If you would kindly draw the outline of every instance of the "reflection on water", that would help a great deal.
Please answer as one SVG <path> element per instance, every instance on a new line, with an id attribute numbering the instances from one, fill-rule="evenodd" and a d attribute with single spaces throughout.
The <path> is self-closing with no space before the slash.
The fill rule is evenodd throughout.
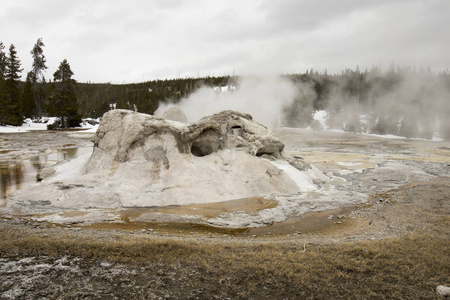
<path id="1" fill-rule="evenodd" d="M 65 148 L 67 149 L 53 150 L 47 150 L 41 154 L 36 156 L 31 157 L 28 161 L 34 168 L 38 172 L 43 168 L 50 166 L 58 162 L 71 159 L 76 158 L 79 148 Z"/>
<path id="2" fill-rule="evenodd" d="M 0 194 L 1 198 L 7 198 L 11 186 L 15 186 L 17 190 L 20 188 L 24 178 L 24 165 L 20 163 L 10 164 L 11 165 L 0 164 L 0 178 L 1 192 Z"/>
<path id="3" fill-rule="evenodd" d="M 85 153 L 92 151 L 92 148 L 88 147 L 86 148 L 68 148 L 55 150 L 49 149 L 40 154 L 24 160 L 19 159 L 2 161 L 0 155 L 0 206 L 5 204 L 5 199 L 7 199 L 10 194 L 22 188 L 24 184 L 36 182 L 36 176 L 43 168 L 48 167 L 62 161 L 75 158 Z"/>

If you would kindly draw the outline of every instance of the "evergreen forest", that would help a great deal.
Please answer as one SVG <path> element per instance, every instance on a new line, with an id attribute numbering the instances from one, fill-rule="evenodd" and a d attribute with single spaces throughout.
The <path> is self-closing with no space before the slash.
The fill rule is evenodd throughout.
<path id="1" fill-rule="evenodd" d="M 303 73 L 282 75 L 283 78 L 298 87 L 298 93 L 295 99 L 283 108 L 284 125 L 294 127 L 310 127 L 314 129 L 321 129 L 322 125 L 313 119 L 313 114 L 317 111 L 327 111 L 327 129 L 341 129 L 346 131 L 396 135 L 431 139 L 437 130 L 442 138 L 450 139 L 450 74 L 448 70 L 435 73 L 428 69 L 397 65 L 393 63 L 386 71 L 375 66 L 361 71 L 358 66 L 355 70 L 347 69 L 338 74 L 330 74 L 311 69 Z M 153 114 L 161 103 L 177 103 L 203 87 L 213 88 L 231 86 L 235 88 L 231 92 L 239 90 L 240 78 L 236 76 L 229 76 L 194 78 L 181 78 L 122 84 L 77 82 L 67 60 L 63 60 L 51 79 L 47 80 L 44 76 L 47 68 L 43 49 L 45 45 L 39 38 L 30 53 L 34 60 L 24 82 L 20 80 L 24 69 L 13 44 L 6 52 L 4 44 L 0 42 L 0 124 L 17 126 L 22 124 L 25 118 L 39 119 L 46 116 L 57 116 L 60 120 L 56 128 L 77 127 L 83 118 L 98 118 L 111 109 L 117 108 L 134 110 L 142 113 Z"/>

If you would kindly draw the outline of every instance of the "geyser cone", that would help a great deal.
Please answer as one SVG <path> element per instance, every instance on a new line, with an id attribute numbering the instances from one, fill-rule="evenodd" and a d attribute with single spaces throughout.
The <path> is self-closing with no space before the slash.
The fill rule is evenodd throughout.
<path id="1" fill-rule="evenodd" d="M 127 110 L 112 110 L 104 115 L 98 130 L 92 140 L 94 144 L 94 150 L 88 161 L 84 156 L 84 164 L 77 173 L 73 166 L 70 170 L 71 176 L 67 176 L 68 169 L 62 168 L 54 175 L 43 180 L 38 190 L 23 191 L 22 195 L 44 198 L 54 205 L 66 207 L 109 207 L 113 206 L 132 207 L 162 206 L 180 204 L 217 202 L 248 197 L 281 194 L 295 194 L 317 188 L 312 179 L 327 179 L 318 170 L 312 172 L 308 164 L 298 158 L 284 159 L 283 154 L 284 144 L 278 139 L 264 126 L 253 120 L 250 115 L 234 111 L 225 111 L 206 117 L 195 123 L 185 124 Z"/>

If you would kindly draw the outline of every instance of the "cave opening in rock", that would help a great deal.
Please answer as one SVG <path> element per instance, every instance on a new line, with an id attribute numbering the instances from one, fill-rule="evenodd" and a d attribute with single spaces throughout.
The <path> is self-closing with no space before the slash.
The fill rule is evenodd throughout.
<path id="1" fill-rule="evenodd" d="M 212 153 L 216 152 L 221 149 L 221 145 L 220 136 L 214 130 L 210 129 L 206 129 L 192 141 L 191 152 L 194 156 L 201 157 L 208 155 Z"/>
<path id="2" fill-rule="evenodd" d="M 273 152 L 262 151 L 258 151 L 256 154 L 257 157 L 260 157 L 264 155 L 268 155 L 276 157 L 276 154 Z"/>

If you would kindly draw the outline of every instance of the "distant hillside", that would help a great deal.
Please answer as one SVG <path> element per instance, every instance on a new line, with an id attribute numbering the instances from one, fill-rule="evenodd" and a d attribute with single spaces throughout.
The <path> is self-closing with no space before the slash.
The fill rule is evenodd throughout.
<path id="1" fill-rule="evenodd" d="M 216 86 L 224 86 L 236 83 L 237 78 L 228 76 L 223 77 L 191 78 L 164 80 L 155 80 L 141 83 L 129 84 L 116 84 L 102 83 L 98 84 L 92 83 L 77 83 L 77 95 L 80 106 L 80 112 L 83 117 L 100 117 L 112 107 L 135 110 L 143 113 L 152 114 L 158 107 L 159 103 L 176 102 L 188 96 L 199 88 L 205 86 L 215 87 Z"/>
<path id="2" fill-rule="evenodd" d="M 303 74 L 291 74 L 281 76 L 298 87 L 297 95 L 285 106 L 281 107 L 285 126 L 323 128 L 314 120 L 313 113 L 322 109 L 327 112 L 327 128 L 356 132 L 399 135 L 409 137 L 421 137 L 431 139 L 438 131 L 440 137 L 450 139 L 450 78 L 450 74 L 446 71 L 435 74 L 428 70 L 393 66 L 388 70 L 383 72 L 376 68 L 364 71 L 347 69 L 340 74 L 331 75 L 311 70 Z M 189 78 L 165 80 L 157 80 L 132 84 L 105 84 L 77 83 L 77 95 L 82 117 L 100 117 L 108 110 L 114 108 L 123 108 L 145 113 L 153 114 L 161 103 L 176 103 L 204 86 L 217 87 L 234 86 L 238 93 L 240 86 L 239 77 L 225 76 L 223 77 Z"/>

